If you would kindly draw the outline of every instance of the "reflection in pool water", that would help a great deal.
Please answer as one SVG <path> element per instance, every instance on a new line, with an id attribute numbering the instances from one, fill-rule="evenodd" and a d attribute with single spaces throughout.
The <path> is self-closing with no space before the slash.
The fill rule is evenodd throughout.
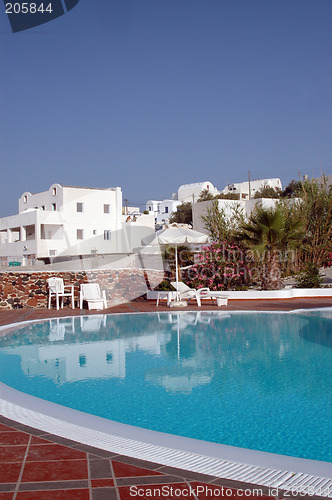
<path id="1" fill-rule="evenodd" d="M 332 462 L 330 416 L 332 367 L 331 356 L 331 319 L 326 312 L 281 314 L 277 313 L 234 314 L 220 311 L 210 312 L 179 312 L 124 315 L 101 315 L 51 320 L 22 326 L 2 331 L 0 346 L 0 380 L 16 389 L 66 406 L 121 422 L 170 433 L 242 447 Z"/>

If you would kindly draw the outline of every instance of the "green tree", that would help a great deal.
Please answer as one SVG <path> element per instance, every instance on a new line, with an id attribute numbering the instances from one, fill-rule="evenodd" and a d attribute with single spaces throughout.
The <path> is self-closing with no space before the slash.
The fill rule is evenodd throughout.
<path id="1" fill-rule="evenodd" d="M 284 189 L 281 194 L 282 199 L 283 198 L 288 198 L 301 197 L 303 193 L 302 188 L 301 181 L 296 181 L 293 179 Z"/>
<path id="2" fill-rule="evenodd" d="M 262 198 L 272 198 L 276 199 L 280 198 L 281 194 L 281 190 L 278 188 L 274 188 L 269 186 L 265 186 L 263 187 L 255 193 L 254 197 L 255 199 Z"/>
<path id="3" fill-rule="evenodd" d="M 202 190 L 198 199 L 197 198 L 197 202 L 207 201 L 212 200 L 223 199 L 234 200 L 238 200 L 241 198 L 240 197 L 239 193 L 234 193 L 230 192 L 226 194 L 222 193 L 220 193 L 216 195 L 212 195 L 208 189 L 203 189 L 205 190 Z"/>
<path id="4" fill-rule="evenodd" d="M 183 202 L 177 207 L 177 211 L 172 214 L 169 220 L 170 223 L 175 223 L 192 224 L 192 204 L 189 202 Z"/>
<path id="5" fill-rule="evenodd" d="M 235 200 L 239 200 L 240 198 L 240 194 L 238 193 L 231 193 L 231 192 L 227 194 L 221 193 L 215 196 L 215 199 L 224 199 Z"/>
<path id="6" fill-rule="evenodd" d="M 204 223 L 205 228 L 209 233 L 212 240 L 221 244 L 225 241 L 230 241 L 238 228 L 244 221 L 244 212 L 242 207 L 237 203 L 228 206 L 227 209 L 223 207 L 219 207 L 218 201 L 214 200 L 208 209 L 206 215 L 201 217 Z"/>
<path id="7" fill-rule="evenodd" d="M 302 200 L 299 202 L 302 215 L 306 228 L 306 234 L 304 252 L 305 250 L 304 260 L 315 263 L 320 268 L 327 259 L 330 252 L 332 237 L 332 186 L 328 185 L 326 177 L 323 176 L 323 179 L 320 183 L 313 179 L 302 182 Z"/>
<path id="8" fill-rule="evenodd" d="M 299 247 L 305 235 L 301 219 L 291 218 L 291 211 L 288 211 L 289 217 L 282 206 L 278 205 L 274 208 L 266 209 L 262 207 L 261 203 L 258 203 L 251 215 L 248 222 L 242 224 L 238 234 L 237 239 L 247 244 L 257 257 L 260 257 L 260 262 L 264 265 L 261 271 L 261 279 L 262 289 L 266 290 L 277 289 L 281 288 L 281 259 L 286 249 Z"/>
<path id="9" fill-rule="evenodd" d="M 205 190 L 202 190 L 198 199 L 197 198 L 197 202 L 207 201 L 210 200 L 214 199 L 214 195 L 212 195 L 210 191 L 207 189 L 203 189 Z"/>

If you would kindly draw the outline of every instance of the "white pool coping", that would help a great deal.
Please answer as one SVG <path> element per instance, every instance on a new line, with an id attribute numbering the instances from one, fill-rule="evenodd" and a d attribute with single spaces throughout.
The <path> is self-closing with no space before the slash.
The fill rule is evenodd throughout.
<path id="1" fill-rule="evenodd" d="M 310 288 L 306 289 L 294 288 L 286 288 L 279 290 L 259 290 L 233 291 L 213 291 L 213 294 L 223 296 L 227 295 L 230 300 L 256 300 L 279 299 L 309 298 L 332 298 L 332 287 L 330 288 Z M 157 300 L 158 292 L 154 290 L 147 291 L 147 300 Z M 202 299 L 206 301 L 210 299 Z"/>
<path id="2" fill-rule="evenodd" d="M 0 382 L 0 414 L 15 421 L 55 435 L 118 454 L 124 455 L 190 471 L 270 488 L 311 495 L 313 494 L 332 498 L 332 463 L 299 458 L 252 450 L 197 440 L 145 429 L 112 421 L 75 410 L 23 393 Z M 0 330 L 20 326 L 32 322 L 26 321 L 3 326 Z M 231 311 L 236 314 L 250 311 Z M 306 312 L 307 309 L 289 312 Z"/>

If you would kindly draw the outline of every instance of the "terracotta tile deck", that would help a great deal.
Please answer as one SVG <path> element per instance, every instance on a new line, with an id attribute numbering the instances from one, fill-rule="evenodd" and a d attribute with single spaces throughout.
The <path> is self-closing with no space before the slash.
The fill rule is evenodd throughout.
<path id="1" fill-rule="evenodd" d="M 134 498 L 147 499 L 191 499 L 196 500 L 226 498 L 243 499 L 243 489 L 249 489 L 253 493 L 244 495 L 246 499 L 253 499 L 258 496 L 264 500 L 271 498 L 266 488 L 172 468 L 153 463 L 135 459 L 94 448 L 28 427 L 0 416 L 0 500 L 126 500 Z M 231 301 L 225 310 L 289 310 L 303 308 L 332 306 L 332 299 L 304 299 L 249 301 Z M 24 310 L 0 311 L 0 325 L 21 321 L 64 316 L 87 314 L 87 311 L 64 309 L 59 311 L 53 310 Z M 156 311 L 155 302 L 137 301 L 105 310 L 105 313 Z M 159 311 L 170 311 L 165 305 L 160 305 Z M 211 310 L 211 306 L 204 304 L 200 310 Z M 194 305 L 186 309 L 199 310 Z M 308 499 L 321 498 L 308 495 Z M 284 497 L 279 491 L 279 499 Z M 256 489 L 260 490 L 259 496 Z"/>

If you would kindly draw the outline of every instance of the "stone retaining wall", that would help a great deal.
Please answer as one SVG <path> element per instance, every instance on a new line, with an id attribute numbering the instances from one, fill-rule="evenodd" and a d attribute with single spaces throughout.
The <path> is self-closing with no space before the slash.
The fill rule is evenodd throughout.
<path id="1" fill-rule="evenodd" d="M 76 306 L 77 306 L 79 297 L 79 288 L 81 283 L 98 282 L 101 288 L 106 291 L 108 306 L 111 306 L 127 302 L 145 294 L 150 287 L 155 288 L 163 277 L 163 272 L 150 270 L 146 271 L 139 269 L 113 269 L 107 270 L 64 272 L 6 272 L 0 273 L 0 309 L 17 309 L 25 307 L 40 308 L 48 308 L 48 292 L 47 279 L 50 277 L 60 277 L 64 279 L 65 285 L 74 285 Z"/>

